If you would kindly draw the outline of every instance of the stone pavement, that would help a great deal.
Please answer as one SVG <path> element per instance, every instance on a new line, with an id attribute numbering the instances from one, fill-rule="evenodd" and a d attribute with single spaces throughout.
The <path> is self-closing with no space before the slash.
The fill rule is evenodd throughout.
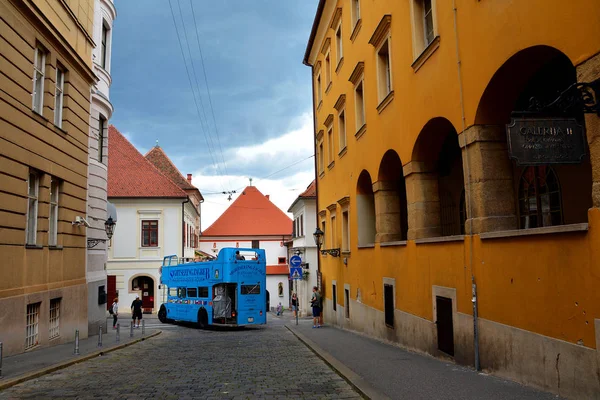
<path id="1" fill-rule="evenodd" d="M 275 399 L 361 399 L 360 395 L 344 380 L 285 328 L 280 320 L 276 320 L 269 315 L 269 324 L 264 327 L 229 330 L 223 329 L 200 330 L 188 325 L 172 326 L 153 338 L 114 352 L 109 353 L 15 386 L 0 392 L 0 399 L 78 398 L 181 399 L 201 398 L 206 399 L 262 398 Z"/>
<path id="2" fill-rule="evenodd" d="M 290 317 L 285 319 L 286 326 L 305 340 L 318 352 L 324 353 L 326 361 L 333 365 L 339 364 L 341 369 L 347 369 L 352 382 L 362 389 L 362 383 L 366 388 L 365 393 L 371 397 L 418 400 L 423 399 L 484 399 L 488 400 L 503 399 L 518 400 L 541 399 L 556 399 L 558 396 L 529 388 L 513 382 L 476 372 L 471 369 L 431 357 L 407 351 L 399 347 L 388 344 L 348 331 L 328 326 L 317 329 L 312 328 L 312 319 L 301 319 L 297 327 Z"/>
<path id="3" fill-rule="evenodd" d="M 79 343 L 79 355 L 74 355 L 74 342 L 67 343 L 50 347 L 46 347 L 2 359 L 2 377 L 0 380 L 0 388 L 8 382 L 22 377 L 60 364 L 85 358 L 89 355 L 100 351 L 104 352 L 109 351 L 115 347 L 137 341 L 142 338 L 142 328 L 134 329 L 134 336 L 130 338 L 130 315 L 120 315 L 119 323 L 121 324 L 120 335 L 120 341 L 116 342 L 116 331 L 112 329 L 112 317 L 110 317 L 108 332 L 103 332 L 102 343 L 102 347 L 98 347 L 98 335 L 92 336 L 86 339 L 81 339 Z M 159 321 L 153 317 L 146 320 L 145 338 L 158 332 L 159 325 L 154 323 Z"/>

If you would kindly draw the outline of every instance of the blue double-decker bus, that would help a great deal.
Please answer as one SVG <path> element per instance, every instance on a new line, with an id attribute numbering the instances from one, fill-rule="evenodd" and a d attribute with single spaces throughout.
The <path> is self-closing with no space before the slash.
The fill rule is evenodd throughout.
<path id="1" fill-rule="evenodd" d="M 161 284 L 166 295 L 158 313 L 159 320 L 164 323 L 176 321 L 196 322 L 202 328 L 212 325 L 221 326 L 241 326 L 266 324 L 266 265 L 265 250 L 258 249 L 222 248 L 215 260 L 179 264 L 177 256 L 165 256 L 161 269 Z"/>

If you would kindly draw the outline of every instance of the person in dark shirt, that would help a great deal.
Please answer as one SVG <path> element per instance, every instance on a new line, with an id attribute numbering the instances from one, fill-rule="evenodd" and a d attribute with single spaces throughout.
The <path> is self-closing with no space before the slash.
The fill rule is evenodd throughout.
<path id="1" fill-rule="evenodd" d="M 142 317 L 142 300 L 140 300 L 139 295 L 136 295 L 136 297 L 131 306 L 132 314 L 132 324 L 137 328 L 139 328 Z M 136 317 L 137 319 L 137 326 L 135 323 Z"/>

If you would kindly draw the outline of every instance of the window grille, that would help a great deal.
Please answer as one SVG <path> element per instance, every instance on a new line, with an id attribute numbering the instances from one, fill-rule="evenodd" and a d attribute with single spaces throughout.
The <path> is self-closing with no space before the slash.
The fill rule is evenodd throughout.
<path id="1" fill-rule="evenodd" d="M 39 320 L 40 302 L 36 303 L 27 305 L 26 332 L 26 339 L 25 348 L 28 349 L 35 347 L 39 344 L 38 338 Z"/>
<path id="2" fill-rule="evenodd" d="M 60 308 L 61 298 L 52 299 L 50 303 L 50 309 L 49 338 L 52 339 L 58 337 L 60 334 L 59 325 L 60 327 Z"/>
<path id="3" fill-rule="evenodd" d="M 519 185 L 519 204 L 520 228 L 525 229 L 562 224 L 563 218 L 561 199 L 561 192 L 559 182 L 555 172 L 551 167 L 543 166 L 537 167 L 527 167 L 522 173 Z"/>

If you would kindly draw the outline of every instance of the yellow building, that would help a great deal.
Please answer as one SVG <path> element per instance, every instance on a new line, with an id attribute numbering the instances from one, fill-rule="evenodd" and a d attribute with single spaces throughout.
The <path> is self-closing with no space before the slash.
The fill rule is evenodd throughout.
<path id="1" fill-rule="evenodd" d="M 527 1 L 417 0 L 396 1 L 320 0 L 303 63 L 312 67 L 314 100 L 319 226 L 324 233 L 323 250 L 341 249 L 340 258 L 329 253 L 320 257 L 325 321 L 494 373 L 569 397 L 592 398 L 600 393 L 600 257 L 600 152 L 600 116 L 595 95 L 600 96 L 600 1 L 531 0 Z M 584 98 L 587 92 L 586 108 L 571 100 Z M 595 87 L 571 85 L 595 82 Z"/>
<path id="2" fill-rule="evenodd" d="M 2 262 L 0 269 L 0 339 L 4 346 L 4 355 L 15 354 L 41 346 L 58 344 L 73 340 L 77 328 L 81 338 L 87 337 L 86 227 L 83 222 L 86 215 L 90 89 L 95 79 L 92 69 L 94 2 L 90 0 L 0 0 L 0 254 Z"/>

